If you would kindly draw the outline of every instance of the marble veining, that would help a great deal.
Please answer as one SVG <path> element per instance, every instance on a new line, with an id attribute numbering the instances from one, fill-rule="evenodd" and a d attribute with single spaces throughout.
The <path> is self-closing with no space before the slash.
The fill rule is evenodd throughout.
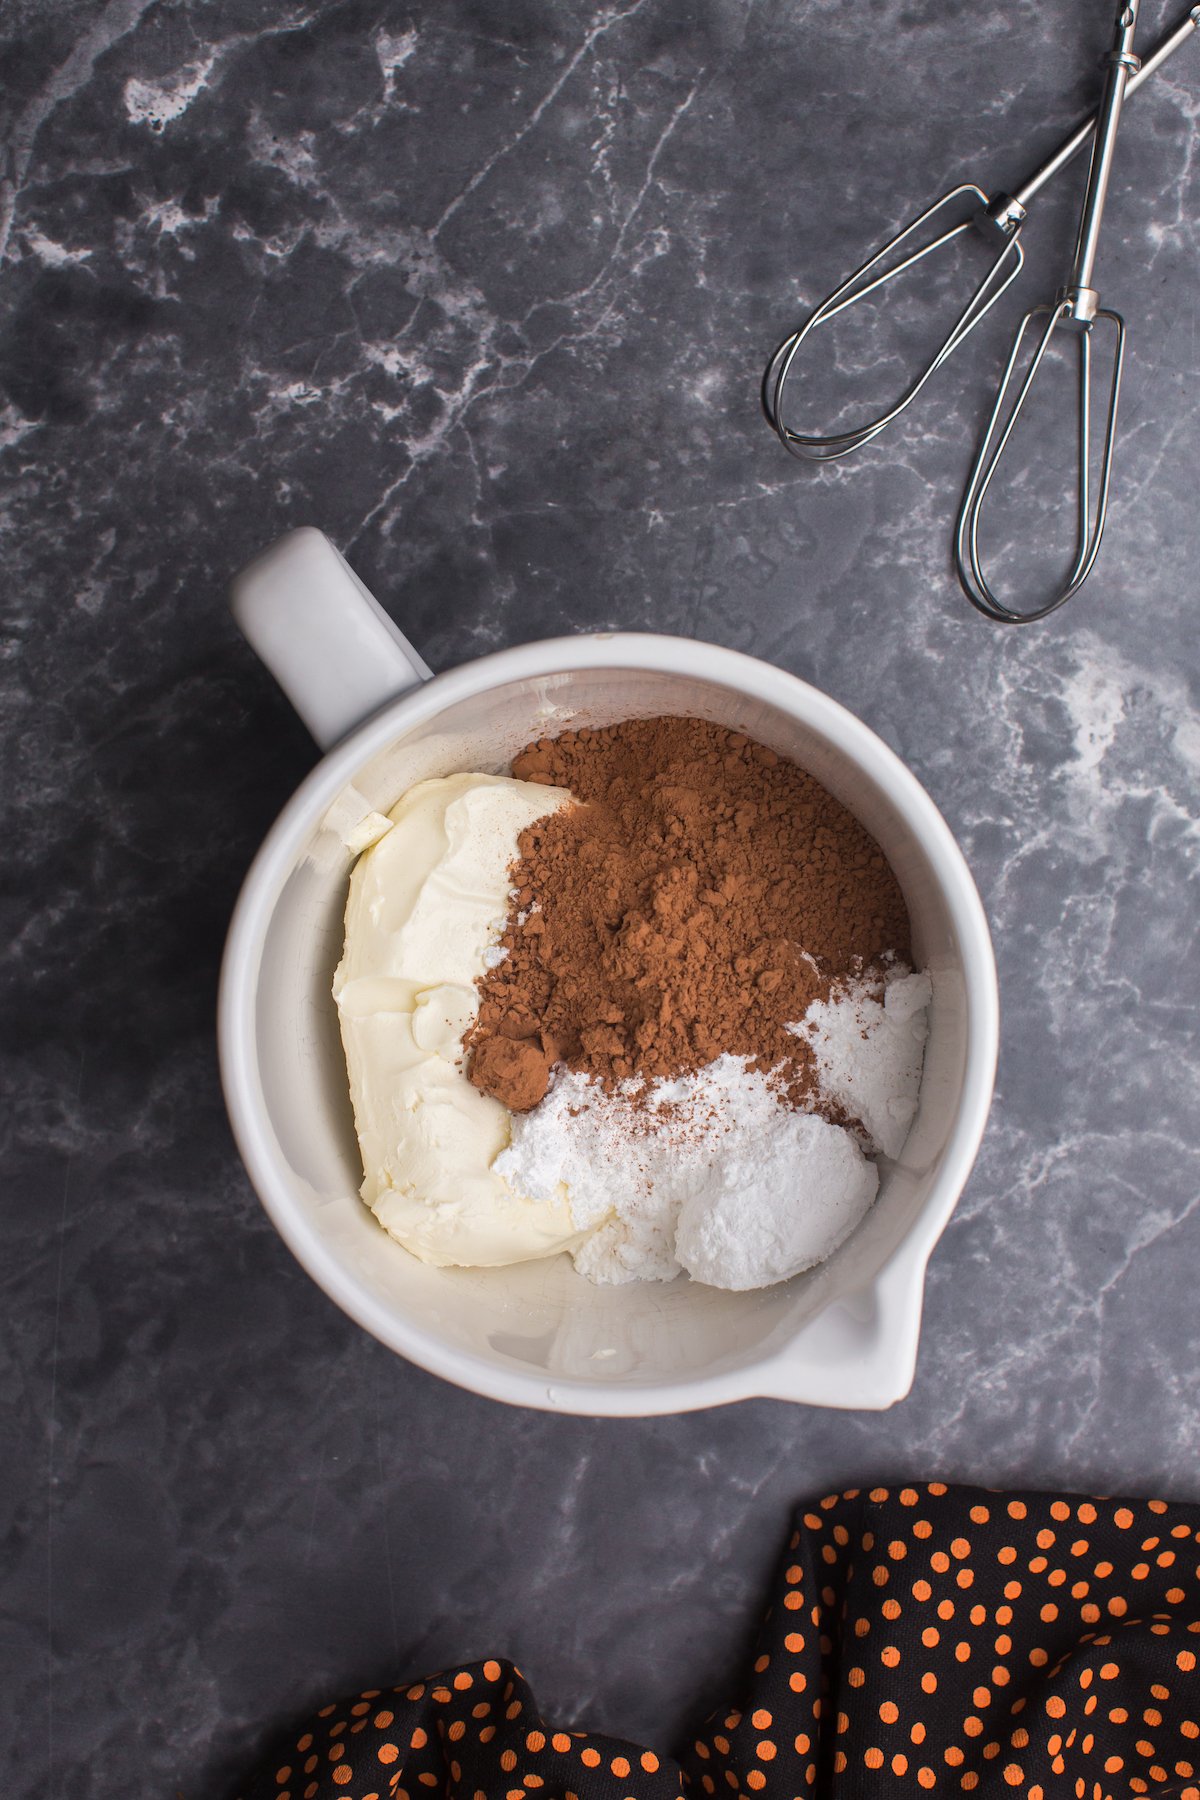
<path id="1" fill-rule="evenodd" d="M 1119 147 L 1100 274 L 1132 330 L 1116 492 L 1103 560 L 1080 601 L 1043 630 L 1005 635 L 974 617 L 952 583 L 947 534 L 979 418 L 1021 303 L 1014 297 L 945 371 L 906 431 L 846 465 L 811 471 L 789 461 L 763 425 L 756 388 L 770 347 L 871 245 L 955 178 L 1016 182 L 1089 103 L 1110 14 L 1073 0 L 966 9 L 942 0 L 632 0 L 627 4 L 397 0 L 11 0 L 0 20 L 6 81 L 0 220 L 0 526 L 4 541 L 5 1085 L 0 1429 L 6 1795 L 220 1794 L 272 1728 L 321 1695 L 485 1652 L 515 1655 L 552 1713 L 668 1745 L 730 1687 L 794 1498 L 899 1473 L 1197 1494 L 1198 1096 L 1195 1015 L 1200 527 L 1195 506 L 1199 43 L 1130 106 Z M 304 732 L 229 624 L 223 591 L 231 570 L 284 527 L 322 524 L 437 668 L 527 638 L 613 625 L 684 633 L 751 651 L 812 680 L 863 715 L 915 768 L 965 846 L 996 931 L 1005 1022 L 998 1099 L 979 1167 L 931 1266 L 920 1367 L 912 1398 L 882 1417 L 761 1403 L 682 1418 L 605 1424 L 507 1410 L 440 1384 L 370 1342 L 323 1298 L 286 1254 L 253 1198 L 224 1122 L 213 1052 L 214 986 L 225 919 L 257 838 L 314 757 Z M 1056 284 L 1081 187 L 1078 169 L 1037 203 L 1024 304 Z M 1052 460 L 1011 492 L 1034 536 L 1062 522 Z M 881 318 L 835 354 L 848 376 L 889 361 Z M 894 329 L 919 333 L 928 300 L 902 295 Z"/>

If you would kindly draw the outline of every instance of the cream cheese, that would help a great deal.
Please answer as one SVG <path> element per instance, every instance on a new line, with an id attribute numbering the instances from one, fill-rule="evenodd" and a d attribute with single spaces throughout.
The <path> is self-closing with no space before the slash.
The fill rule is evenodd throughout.
<path id="1" fill-rule="evenodd" d="M 333 980 L 364 1171 L 361 1195 L 384 1227 L 416 1256 L 432 1264 L 493 1266 L 550 1255 L 580 1241 L 564 1194 L 535 1201 L 510 1184 L 492 1165 L 509 1144 L 511 1115 L 501 1103 L 473 1087 L 464 1074 L 462 1040 L 478 1013 L 477 981 L 493 955 L 510 906 L 510 868 L 523 830 L 572 800 L 566 791 L 503 777 L 466 773 L 418 783 L 391 809 L 391 829 L 360 857 L 351 873 L 343 957 Z"/>

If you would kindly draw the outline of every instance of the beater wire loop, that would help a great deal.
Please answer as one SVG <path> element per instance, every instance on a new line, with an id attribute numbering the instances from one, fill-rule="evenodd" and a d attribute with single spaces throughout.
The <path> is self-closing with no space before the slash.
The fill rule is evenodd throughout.
<path id="1" fill-rule="evenodd" d="M 1089 576 L 1098 554 L 1108 511 L 1125 343 L 1124 321 L 1116 311 L 1098 310 L 1093 321 L 1081 326 L 1073 320 L 1068 299 L 1033 309 L 1021 322 L 962 497 L 954 535 L 955 566 L 962 588 L 974 606 L 994 623 L 1029 624 L 1044 619 L 1072 598 Z M 1077 444 L 1075 544 L 1067 574 L 1046 602 L 1024 610 L 1015 609 L 999 597 L 984 572 L 980 543 L 981 520 L 988 495 L 1051 345 L 1065 329 L 1077 343 Z M 1115 335 L 1098 475 L 1094 471 L 1093 428 L 1093 336 L 1101 321 L 1112 325 Z M 1018 373 L 1027 339 L 1033 341 L 1033 352 L 1023 376 Z"/>
<path id="2" fill-rule="evenodd" d="M 790 427 L 784 415 L 784 398 L 797 356 L 812 333 L 976 230 L 976 222 L 989 209 L 988 195 L 971 182 L 952 189 L 903 228 L 845 280 L 776 351 L 764 376 L 763 403 L 768 420 L 789 453 L 808 461 L 830 461 L 850 454 L 878 435 L 912 404 L 933 374 L 982 319 L 1021 270 L 1025 256 L 1015 236 L 1002 242 L 999 250 L 940 345 L 907 389 L 884 411 L 847 430 L 816 434 Z M 932 238 L 911 248 L 912 241 L 941 214 L 957 209 L 965 198 L 976 202 L 973 215 L 937 232 Z M 893 265 L 881 267 L 900 252 L 905 252 Z"/>

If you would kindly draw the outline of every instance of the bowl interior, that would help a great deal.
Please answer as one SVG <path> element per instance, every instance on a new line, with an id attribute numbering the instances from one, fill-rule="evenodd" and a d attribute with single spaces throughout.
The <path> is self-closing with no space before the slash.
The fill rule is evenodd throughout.
<path id="1" fill-rule="evenodd" d="M 443 1371 L 466 1358 L 559 1388 L 598 1382 L 633 1387 L 708 1378 L 771 1356 L 830 1301 L 865 1289 L 910 1229 L 931 1193 L 955 1121 L 967 1053 L 968 1004 L 961 951 L 942 885 L 900 802 L 826 730 L 802 721 L 782 706 L 710 680 L 648 668 L 573 668 L 454 696 L 434 711 L 434 686 L 393 709 L 397 736 L 354 769 L 321 822 L 296 841 L 259 934 L 250 1069 L 265 1154 L 287 1177 L 263 1195 L 280 1229 L 308 1266 L 362 1322 L 395 1347 Z M 933 974 L 934 998 L 920 1109 L 901 1160 L 881 1165 L 880 1197 L 860 1228 L 826 1265 L 777 1288 L 749 1294 L 724 1293 L 686 1281 L 597 1288 L 576 1275 L 567 1257 L 500 1270 L 439 1270 L 422 1265 L 386 1236 L 357 1196 L 361 1173 L 330 982 L 340 954 L 347 876 L 353 859 L 342 834 L 369 807 L 385 812 L 412 782 L 461 770 L 504 771 L 516 749 L 539 734 L 663 713 L 692 714 L 744 732 L 809 770 L 863 822 L 892 862 L 911 912 L 916 960 Z"/>

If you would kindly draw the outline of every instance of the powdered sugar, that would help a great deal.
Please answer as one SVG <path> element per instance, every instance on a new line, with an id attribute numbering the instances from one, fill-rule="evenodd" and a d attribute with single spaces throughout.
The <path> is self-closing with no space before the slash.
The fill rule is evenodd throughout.
<path id="1" fill-rule="evenodd" d="M 875 1199 L 879 1176 L 866 1151 L 898 1156 L 911 1123 L 919 1089 L 931 989 L 928 977 L 895 964 L 882 980 L 849 982 L 835 999 L 814 1004 L 793 1030 L 814 1045 L 822 1098 L 837 1101 L 864 1129 L 849 1131 L 812 1112 L 794 1110 L 769 1076 L 751 1068 L 746 1058 L 724 1054 L 693 1075 L 649 1085 L 628 1080 L 613 1094 L 586 1074 L 558 1067 L 546 1097 L 533 1110 L 513 1117 L 511 1144 L 493 1166 L 515 1189 L 543 1202 L 566 1195 L 577 1227 L 587 1234 L 573 1253 L 578 1271 L 599 1283 L 671 1279 L 685 1269 L 695 1280 L 730 1289 L 753 1289 L 786 1279 L 828 1257 L 857 1225 Z"/>
<path id="2" fill-rule="evenodd" d="M 595 1281 L 670 1280 L 684 1268 L 698 1280 L 730 1288 L 758 1287 L 784 1278 L 826 1257 L 866 1212 L 877 1191 L 876 1173 L 849 1132 L 787 1106 L 767 1077 L 749 1068 L 744 1058 L 724 1055 L 694 1075 L 655 1083 L 647 1094 L 633 1081 L 611 1095 L 587 1075 L 559 1068 L 547 1096 L 534 1110 L 513 1120 L 512 1142 L 494 1166 L 516 1188 L 536 1199 L 553 1200 L 564 1186 L 576 1224 L 589 1234 L 573 1254 L 579 1271 Z"/>
<path id="3" fill-rule="evenodd" d="M 911 973 L 903 964 L 892 964 L 880 981 L 868 979 L 848 983 L 828 1001 L 813 1002 L 801 1022 L 787 1028 L 813 1045 L 822 1096 L 837 1102 L 861 1124 L 864 1148 L 894 1158 L 900 1154 L 912 1123 L 918 1100 L 932 989 L 928 973 Z"/>

